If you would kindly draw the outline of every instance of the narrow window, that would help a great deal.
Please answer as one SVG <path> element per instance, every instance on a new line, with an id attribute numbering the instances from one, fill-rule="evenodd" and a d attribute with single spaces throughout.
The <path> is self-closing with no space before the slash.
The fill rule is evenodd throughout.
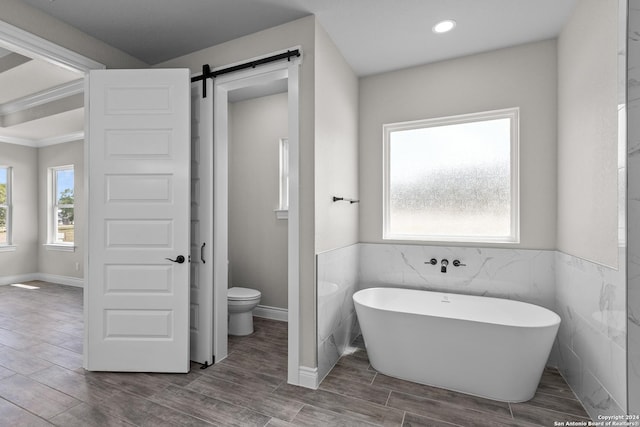
<path id="1" fill-rule="evenodd" d="M 289 146 L 287 138 L 281 138 L 279 145 L 279 200 L 278 209 L 275 210 L 277 219 L 288 219 L 289 197 Z"/>
<path id="2" fill-rule="evenodd" d="M 384 125 L 384 206 L 383 239 L 408 240 L 478 242 L 503 242 L 514 243 L 519 241 L 518 186 L 518 108 L 504 110 Z"/>
<path id="3" fill-rule="evenodd" d="M 288 139 L 284 138 L 280 140 L 279 160 L 280 180 L 280 188 L 279 195 L 280 193 L 279 208 L 281 210 L 288 210 L 289 202 L 289 172 L 288 168 L 289 162 L 289 152 Z"/>
<path id="4" fill-rule="evenodd" d="M 49 236 L 49 244 L 58 245 L 73 245 L 74 241 L 74 170 L 73 165 L 49 168 L 50 189 Z"/>
<path id="5" fill-rule="evenodd" d="M 10 246 L 12 243 L 12 238 L 11 234 L 12 228 L 12 213 L 11 196 L 12 190 L 11 186 L 12 168 L 7 166 L 0 166 L 0 246 Z"/>

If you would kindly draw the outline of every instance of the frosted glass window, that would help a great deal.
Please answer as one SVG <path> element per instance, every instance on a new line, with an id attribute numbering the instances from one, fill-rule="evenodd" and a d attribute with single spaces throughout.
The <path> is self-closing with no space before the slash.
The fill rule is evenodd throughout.
<path id="1" fill-rule="evenodd" d="M 49 169 L 49 176 L 51 189 L 50 196 L 51 197 L 49 218 L 50 222 L 49 233 L 49 244 L 57 244 L 70 245 L 74 243 L 75 225 L 74 210 L 74 170 L 73 166 L 62 166 Z"/>
<path id="2" fill-rule="evenodd" d="M 0 246 L 6 246 L 11 245 L 11 171 L 11 167 L 0 167 Z"/>
<path id="3" fill-rule="evenodd" d="M 385 172 L 384 199 L 384 238 L 400 240 L 461 241 L 484 242 L 518 242 L 518 109 L 505 110 L 405 123 L 384 125 Z"/>
<path id="4" fill-rule="evenodd" d="M 279 147 L 279 210 L 288 210 L 289 204 L 289 146 L 287 137 L 280 140 Z"/>

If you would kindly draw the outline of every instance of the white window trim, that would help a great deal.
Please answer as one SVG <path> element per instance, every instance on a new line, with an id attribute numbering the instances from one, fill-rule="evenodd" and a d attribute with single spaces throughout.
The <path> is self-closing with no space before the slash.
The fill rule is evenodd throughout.
<path id="1" fill-rule="evenodd" d="M 281 138 L 279 142 L 279 200 L 278 209 L 274 210 L 277 220 L 284 220 L 288 219 L 289 197 L 288 185 L 289 175 L 289 147 L 288 138 Z"/>
<path id="2" fill-rule="evenodd" d="M 47 243 L 43 245 L 47 250 L 52 251 L 73 252 L 75 252 L 77 246 L 71 243 Z"/>
<path id="3" fill-rule="evenodd" d="M 1 206 L 6 207 L 7 211 L 6 218 L 7 230 L 7 234 L 6 243 L 0 243 L 0 251 L 16 251 L 16 246 L 12 244 L 13 242 L 13 238 L 12 234 L 13 230 L 13 207 L 12 203 L 13 183 L 13 167 L 6 165 L 0 165 L 0 169 L 7 169 L 7 177 L 6 200 L 6 204 Z"/>
<path id="4" fill-rule="evenodd" d="M 57 236 L 55 235 L 57 230 L 57 219 L 58 221 L 57 210 L 60 207 L 73 207 L 75 212 L 75 205 L 56 205 L 56 198 L 57 187 L 56 172 L 58 171 L 70 169 L 74 171 L 74 183 L 75 181 L 75 170 L 74 165 L 61 165 L 63 166 L 49 167 L 48 170 L 48 210 L 47 243 L 43 245 L 48 249 L 46 250 L 68 251 L 75 252 L 75 242 L 70 242 L 66 243 L 62 242 L 57 242 Z"/>
<path id="5" fill-rule="evenodd" d="M 383 233 L 382 240 L 410 241 L 441 242 L 488 243 L 515 244 L 520 243 L 519 160 L 519 107 L 429 119 L 387 124 L 383 125 Z M 510 149 L 511 161 L 511 226 L 510 235 L 503 237 L 481 236 L 464 236 L 452 235 L 448 236 L 408 235 L 399 235 L 391 233 L 389 229 L 390 223 L 390 182 L 389 178 L 390 168 L 390 133 L 397 131 L 439 126 L 451 125 L 479 121 L 499 119 L 509 118 L 511 122 L 511 145 Z"/>
<path id="6" fill-rule="evenodd" d="M 288 210 L 285 210 L 277 209 L 275 210 L 274 210 L 276 217 L 276 219 L 281 220 L 287 220 L 288 218 Z"/>

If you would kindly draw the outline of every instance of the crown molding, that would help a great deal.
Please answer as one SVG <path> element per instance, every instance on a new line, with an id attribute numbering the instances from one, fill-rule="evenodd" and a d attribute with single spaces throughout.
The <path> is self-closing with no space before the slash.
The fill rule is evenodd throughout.
<path id="1" fill-rule="evenodd" d="M 39 148 L 63 143 L 76 141 L 84 139 L 84 130 L 63 135 L 47 138 L 37 140 L 25 138 L 11 137 L 0 135 L 0 142 L 31 147 L 35 148 Z"/>
<path id="2" fill-rule="evenodd" d="M 42 147 L 59 144 L 63 143 L 76 141 L 84 139 L 84 131 L 73 132 L 69 134 L 48 138 L 43 139 L 36 141 L 37 147 Z"/>
<path id="3" fill-rule="evenodd" d="M 88 58 L 70 50 L 55 44 L 47 40 L 0 20 L 0 46 L 12 51 L 31 58 L 40 59 L 55 64 L 68 70 L 81 73 L 85 73 L 93 69 L 105 69 L 105 65 Z"/>
<path id="4" fill-rule="evenodd" d="M 13 137 L 0 135 L 0 142 L 18 145 L 20 145 L 32 147 L 37 147 L 38 145 L 37 141 L 31 140 L 32 139 Z"/>
<path id="5" fill-rule="evenodd" d="M 80 79 L 43 90 L 5 103 L 0 105 L 0 115 L 6 115 L 25 110 L 74 95 L 79 94 L 84 92 L 84 79 Z"/>

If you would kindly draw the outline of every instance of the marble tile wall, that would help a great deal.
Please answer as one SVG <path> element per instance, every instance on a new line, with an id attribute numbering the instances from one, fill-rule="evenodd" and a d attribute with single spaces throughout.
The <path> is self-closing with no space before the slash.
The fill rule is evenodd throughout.
<path id="1" fill-rule="evenodd" d="M 597 415 L 620 415 L 626 413 L 627 398 L 626 393 L 626 346 L 625 249 L 621 246 L 619 257 L 621 263 L 618 269 L 610 268 L 559 252 L 555 255 L 556 311 L 562 318 L 556 344 L 558 367 L 565 378 L 592 418 L 597 421 Z"/>
<path id="2" fill-rule="evenodd" d="M 628 363 L 628 391 L 629 413 L 640 414 L 640 0 L 629 0 L 628 15 L 627 60 L 627 242 L 628 250 L 627 307 L 628 347 L 627 351 Z"/>
<path id="3" fill-rule="evenodd" d="M 494 248 L 477 248 L 382 244 L 360 244 L 360 255 L 359 276 L 360 288 L 383 286 L 387 287 L 392 286 L 496 297 L 518 300 L 540 305 L 553 310 L 555 306 L 554 273 L 553 267 L 554 261 L 553 251 L 533 250 L 518 250 Z M 450 262 L 446 273 L 441 273 L 440 262 L 444 258 Z M 456 258 L 467 266 L 455 267 L 451 264 Z M 432 258 L 438 259 L 438 265 L 424 264 Z"/>
<path id="4" fill-rule="evenodd" d="M 358 279 L 359 245 L 356 244 L 343 248 L 317 254 L 317 334 L 318 356 L 318 377 L 321 381 L 329 372 L 343 353 L 347 350 L 348 346 L 359 333 L 359 329 L 352 297 L 357 288 Z"/>

